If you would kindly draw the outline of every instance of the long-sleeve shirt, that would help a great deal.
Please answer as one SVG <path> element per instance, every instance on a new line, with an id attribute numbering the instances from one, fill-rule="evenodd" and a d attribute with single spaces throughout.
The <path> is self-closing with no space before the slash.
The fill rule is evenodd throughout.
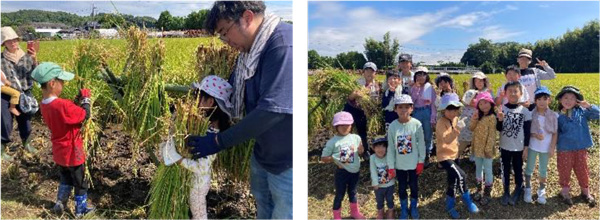
<path id="1" fill-rule="evenodd" d="M 473 133 L 472 144 L 471 146 L 473 150 L 474 156 L 482 158 L 486 158 L 490 159 L 495 157 L 495 148 L 497 131 L 496 130 L 497 119 L 492 113 L 478 120 L 471 120 L 470 123 L 469 128 Z"/>
<path id="2" fill-rule="evenodd" d="M 384 123 L 388 124 L 393 122 L 394 120 L 398 119 L 398 115 L 397 114 L 394 110 L 394 105 L 395 107 L 394 101 L 393 101 L 396 94 L 401 94 L 394 91 L 386 90 L 388 91 L 385 91 L 382 97 L 382 105 L 384 117 Z"/>
<path id="3" fill-rule="evenodd" d="M 196 160 L 186 158 L 182 159 L 181 164 L 183 167 L 191 171 L 194 175 L 194 179 L 193 184 L 201 185 L 210 184 L 211 177 L 212 163 L 216 158 L 216 154 L 213 154 L 204 158 L 200 158 Z M 218 130 L 211 127 L 207 132 L 212 133 L 218 133 Z"/>
<path id="4" fill-rule="evenodd" d="M 410 94 L 412 99 L 414 103 L 414 107 L 417 108 L 427 107 L 431 108 L 430 123 L 436 123 L 437 111 L 434 104 L 437 96 L 433 88 L 430 83 L 425 83 L 425 85 L 421 87 L 414 85 L 411 87 Z M 425 104 L 428 102 L 430 104 Z"/>
<path id="5" fill-rule="evenodd" d="M 388 165 L 386 157 L 380 158 L 377 155 L 373 154 L 370 157 L 370 169 L 371 185 L 374 186 L 382 187 L 386 187 L 394 185 L 395 181 L 395 179 L 388 176 L 388 172 L 386 171 L 390 168 Z"/>
<path id="6" fill-rule="evenodd" d="M 42 100 L 40 107 L 41 114 L 44 121 L 51 132 L 52 152 L 53 159 L 56 164 L 66 167 L 79 166 L 85 162 L 86 155 L 83 146 L 83 142 L 80 130 L 83 123 L 86 117 L 86 110 L 69 100 L 55 97 L 52 97 Z"/>
<path id="7" fill-rule="evenodd" d="M 348 172 L 355 173 L 359 172 L 360 166 L 359 147 L 361 143 L 361 139 L 358 135 L 354 134 L 349 134 L 344 136 L 340 136 L 336 135 L 327 142 L 325 147 L 322 152 L 322 157 L 327 157 L 332 156 L 334 163 L 348 171 Z"/>
<path id="8" fill-rule="evenodd" d="M 557 151 L 570 151 L 586 149 L 593 145 L 591 134 L 589 128 L 588 121 L 593 120 L 598 120 L 600 116 L 600 110 L 597 105 L 593 105 L 589 108 L 585 109 L 579 106 L 572 109 L 571 118 L 562 113 L 559 114 L 558 119 L 558 128 Z"/>
<path id="9" fill-rule="evenodd" d="M 528 99 L 531 103 L 535 103 L 534 93 L 537 88 L 541 85 L 541 80 L 548 80 L 556 78 L 556 74 L 554 70 L 549 66 L 542 66 L 544 70 L 536 68 L 531 68 L 521 69 L 521 76 L 519 82 L 525 87 L 529 95 Z"/>
<path id="10" fill-rule="evenodd" d="M 509 151 L 523 151 L 524 146 L 529 146 L 530 137 L 531 133 L 531 112 L 526 108 L 521 105 L 515 104 L 506 104 L 502 106 L 502 111 L 505 115 L 503 121 L 497 124 L 497 130 L 501 132 L 500 135 L 500 148 Z"/>
<path id="11" fill-rule="evenodd" d="M 451 160 L 456 158 L 458 153 L 458 137 L 460 133 L 457 128 L 458 118 L 455 118 L 451 121 L 443 116 L 436 124 L 436 129 L 435 133 L 436 137 L 436 150 L 437 160 L 440 161 Z"/>
<path id="12" fill-rule="evenodd" d="M 415 170 L 418 163 L 423 163 L 425 158 L 425 143 L 422 125 L 417 119 L 411 118 L 407 123 L 401 123 L 397 120 L 396 120 L 390 124 L 387 135 L 388 143 L 387 156 L 386 154 L 387 163 L 393 165 L 395 169 L 402 170 Z"/>

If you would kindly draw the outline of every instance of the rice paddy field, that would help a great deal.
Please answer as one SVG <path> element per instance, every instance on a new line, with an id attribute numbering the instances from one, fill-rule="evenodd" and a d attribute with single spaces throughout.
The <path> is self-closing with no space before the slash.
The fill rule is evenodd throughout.
<path id="1" fill-rule="evenodd" d="M 203 134 L 207 126 L 207 118 L 202 116 L 187 117 L 183 120 L 171 118 L 172 114 L 189 113 L 195 100 L 184 90 L 180 92 L 166 88 L 173 85 L 186 86 L 209 74 L 215 74 L 227 79 L 237 53 L 225 46 L 216 38 L 180 38 L 150 39 L 140 30 L 134 28 L 122 31 L 123 39 L 110 39 L 42 41 L 37 56 L 40 62 L 49 61 L 57 63 L 76 75 L 75 79 L 66 83 L 61 98 L 73 99 L 81 87 L 91 88 L 92 92 L 92 118 L 83 124 L 84 147 L 87 153 L 87 175 L 93 186 L 88 192 L 88 203 L 96 207 L 96 211 L 83 218 L 189 218 L 186 189 L 190 180 L 188 171 L 177 165 L 165 168 L 157 145 L 164 140 L 170 128 L 176 127 L 178 134 Z M 32 145 L 40 151 L 35 156 L 21 149 L 16 123 L 11 138 L 13 142 L 7 147 L 15 162 L 2 161 L 1 169 L 1 217 L 9 219 L 74 218 L 74 202 L 71 198 L 68 204 L 70 210 L 59 216 L 50 211 L 55 202 L 60 176 L 57 168 L 52 159 L 50 134 L 39 113 L 32 120 Z M 214 164 L 211 188 L 207 196 L 208 218 L 254 218 L 256 211 L 253 199 L 249 191 L 249 161 L 253 143 L 249 142 L 219 154 Z M 37 99 L 41 101 L 41 89 L 37 86 L 32 90 Z M 179 185 L 180 190 L 159 190 L 172 185 Z M 172 204 L 177 201 L 177 208 L 158 204 Z M 193 129 L 185 124 L 204 125 Z M 26 48 L 25 42 L 20 48 Z"/>
<path id="2" fill-rule="evenodd" d="M 600 209 L 596 207 L 589 207 L 579 195 L 580 191 L 574 173 L 571 179 L 571 194 L 574 199 L 574 205 L 570 207 L 563 203 L 559 195 L 560 189 L 557 170 L 556 157 L 552 157 L 548 166 L 547 203 L 543 205 L 534 203 L 528 204 L 521 201 L 515 206 L 501 206 L 500 201 L 502 194 L 502 181 L 499 158 L 494 159 L 494 184 L 492 194 L 492 201 L 486 206 L 477 205 L 482 212 L 475 214 L 469 214 L 464 204 L 457 199 L 457 209 L 462 218 L 482 219 L 600 219 Z M 337 167 L 333 164 L 324 164 L 319 162 L 321 152 L 327 140 L 333 136 L 333 131 L 330 125 L 333 114 L 343 108 L 343 102 L 325 101 L 318 107 L 322 95 L 309 89 L 309 137 L 308 156 L 309 160 L 308 183 L 308 218 L 313 219 L 331 219 L 333 216 L 331 211 L 335 194 L 334 183 L 334 172 Z M 419 207 L 421 218 L 428 219 L 443 219 L 450 218 L 445 209 L 446 171 L 433 166 L 424 170 L 419 177 Z M 600 73 L 559 73 L 556 79 L 541 81 L 556 95 L 564 85 L 574 85 L 580 88 L 586 100 L 593 104 L 600 105 Z M 369 162 L 361 161 L 360 178 L 358 188 L 358 202 L 364 215 L 368 218 L 375 218 L 377 214 L 375 196 L 370 186 Z M 590 189 L 596 198 L 600 198 L 600 151 L 598 145 L 600 139 L 599 122 L 590 122 L 594 144 L 588 151 L 588 163 L 590 171 Z M 467 184 L 471 192 L 475 191 L 475 165 L 467 160 L 462 161 L 459 165 L 467 174 Z M 458 92 L 461 97 L 464 92 L 463 85 L 470 77 L 467 73 L 462 75 L 452 75 Z M 504 75 L 500 74 L 488 74 L 494 93 L 505 80 Z M 342 204 L 342 217 L 350 218 L 348 201 L 346 196 Z M 533 175 L 532 182 L 533 194 L 535 201 L 538 182 L 535 178 L 538 174 L 537 168 Z M 395 196 L 395 216 L 399 216 L 400 210 L 399 198 L 396 191 Z M 385 81 L 385 76 L 377 75 L 376 79 L 380 82 Z M 317 80 L 314 76 L 309 76 L 309 84 Z M 373 138 L 374 132 L 369 132 L 369 139 Z M 436 75 L 431 73 L 432 83 Z M 354 77 L 358 78 L 359 74 L 354 73 Z M 372 126 L 381 126 L 369 124 L 370 131 Z M 431 158 L 435 162 L 435 155 Z"/>

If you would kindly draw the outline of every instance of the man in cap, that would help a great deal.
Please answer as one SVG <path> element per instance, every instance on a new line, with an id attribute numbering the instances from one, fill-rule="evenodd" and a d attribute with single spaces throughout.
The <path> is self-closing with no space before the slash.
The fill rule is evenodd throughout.
<path id="1" fill-rule="evenodd" d="M 556 78 L 556 73 L 549 65 L 545 60 L 541 60 L 538 58 L 536 58 L 537 61 L 536 66 L 540 66 L 544 69 L 534 68 L 530 68 L 529 66 L 532 60 L 532 51 L 528 49 L 522 48 L 519 52 L 517 61 L 521 70 L 521 76 L 519 81 L 527 90 L 528 94 L 534 94 L 536 89 L 541 86 L 540 80 L 550 80 Z M 528 100 L 531 104 L 528 109 L 531 110 L 535 108 L 535 100 L 533 95 L 530 95 Z"/>

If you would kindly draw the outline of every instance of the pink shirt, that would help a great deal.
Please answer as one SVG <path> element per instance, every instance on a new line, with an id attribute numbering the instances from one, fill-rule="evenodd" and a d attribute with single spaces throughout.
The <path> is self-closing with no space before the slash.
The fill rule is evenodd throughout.
<path id="1" fill-rule="evenodd" d="M 426 83 L 423 87 L 419 87 L 416 83 L 411 87 L 410 94 L 413 101 L 414 105 L 415 108 L 419 108 L 429 106 L 431 109 L 431 123 L 435 123 L 436 122 L 437 112 L 435 108 L 434 102 L 435 102 L 437 96 L 433 88 L 430 83 Z M 429 100 L 429 104 L 427 106 L 426 101 Z"/>

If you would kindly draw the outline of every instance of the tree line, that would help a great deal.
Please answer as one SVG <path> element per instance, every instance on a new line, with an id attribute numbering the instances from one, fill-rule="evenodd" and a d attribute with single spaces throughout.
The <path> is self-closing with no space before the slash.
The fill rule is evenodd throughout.
<path id="1" fill-rule="evenodd" d="M 487 39 L 479 39 L 479 42 L 469 45 L 459 63 L 437 63 L 442 66 L 476 66 L 486 73 L 502 72 L 505 67 L 516 64 L 518 51 L 522 48 L 527 48 L 533 51 L 532 67 L 535 63 L 537 58 L 545 60 L 558 72 L 564 73 L 599 72 L 599 59 L 600 31 L 598 19 L 586 23 L 583 27 L 568 31 L 560 37 L 548 39 L 539 40 L 534 43 L 502 42 L 493 42 Z M 397 39 L 391 39 L 389 32 L 384 35 L 383 41 L 377 41 L 371 38 L 365 39 L 363 54 L 357 51 L 344 52 L 333 56 L 320 56 L 316 50 L 308 51 L 308 69 L 316 69 L 330 67 L 348 69 L 360 69 L 368 61 L 374 62 L 382 69 L 390 69 L 396 65 L 400 46 Z"/>

